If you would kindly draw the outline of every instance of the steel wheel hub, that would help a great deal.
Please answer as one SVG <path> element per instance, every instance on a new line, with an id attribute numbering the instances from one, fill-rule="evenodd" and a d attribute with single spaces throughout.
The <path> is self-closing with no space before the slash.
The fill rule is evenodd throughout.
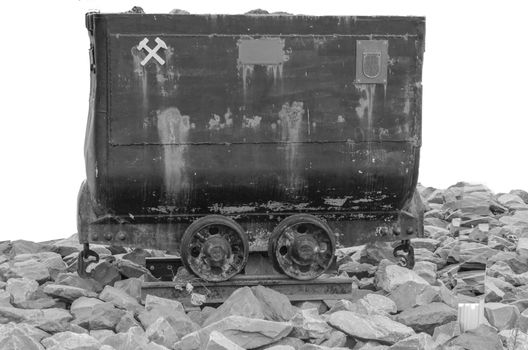
<path id="1" fill-rule="evenodd" d="M 206 241 L 203 247 L 203 253 L 205 257 L 208 261 L 211 266 L 221 267 L 228 259 L 231 255 L 231 248 L 228 243 L 226 239 L 220 236 L 212 236 Z"/>

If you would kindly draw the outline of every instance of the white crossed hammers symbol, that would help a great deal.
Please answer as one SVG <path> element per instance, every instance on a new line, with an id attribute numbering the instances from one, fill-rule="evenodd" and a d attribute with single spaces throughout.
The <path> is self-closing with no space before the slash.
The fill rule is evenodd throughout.
<path id="1" fill-rule="evenodd" d="M 148 55 L 139 63 L 143 66 L 152 58 L 153 58 L 157 60 L 159 64 L 163 65 L 166 62 L 156 53 L 158 52 L 160 48 L 167 49 L 165 42 L 158 37 L 156 37 L 155 40 L 157 44 L 152 50 L 148 45 L 149 39 L 145 38 L 139 43 L 137 47 L 140 51 L 144 49 L 148 51 Z"/>

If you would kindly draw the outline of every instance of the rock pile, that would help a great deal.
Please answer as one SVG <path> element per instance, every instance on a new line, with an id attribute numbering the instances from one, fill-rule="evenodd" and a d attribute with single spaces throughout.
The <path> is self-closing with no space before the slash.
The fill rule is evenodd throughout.
<path id="1" fill-rule="evenodd" d="M 80 246 L 75 235 L 67 239 L 52 242 L 36 243 L 21 240 L 0 242 L 0 349 L 107 350 L 144 349 L 218 350 L 225 349 L 319 350 L 334 349 L 454 349 L 528 349 L 528 193 L 517 189 L 507 194 L 494 194 L 484 186 L 459 183 L 445 190 L 418 187 L 425 204 L 425 237 L 413 240 L 417 264 L 411 271 L 396 264 L 390 244 L 375 243 L 365 246 L 344 248 L 338 252 L 338 275 L 353 277 L 355 292 L 346 300 L 291 303 L 287 297 L 271 289 L 260 286 L 237 289 L 221 306 L 187 310 L 177 301 L 151 296 L 141 299 L 141 283 L 155 279 L 144 266 L 146 257 L 164 255 L 158 251 L 91 245 L 102 259 L 93 267 L 94 279 L 81 279 L 76 272 L 76 261 Z M 474 302 L 485 299 L 485 323 L 474 329 L 462 333 L 457 318 L 458 302 Z"/>

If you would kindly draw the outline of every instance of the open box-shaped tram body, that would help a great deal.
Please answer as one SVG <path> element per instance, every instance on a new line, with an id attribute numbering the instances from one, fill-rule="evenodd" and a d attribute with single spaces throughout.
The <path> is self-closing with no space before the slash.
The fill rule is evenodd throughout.
<path id="1" fill-rule="evenodd" d="M 275 269 L 293 278 L 305 280 L 319 276 L 331 265 L 336 247 L 356 245 L 376 240 L 404 242 L 397 250 L 405 253 L 402 262 L 413 265 L 409 240 L 423 232 L 419 197 L 415 196 L 421 140 L 421 74 L 424 45 L 425 18 L 414 17 L 326 17 L 275 15 L 222 15 L 110 14 L 90 13 L 86 16 L 91 45 L 91 93 L 85 148 L 87 178 L 80 189 L 78 226 L 80 241 L 86 245 L 82 257 L 89 256 L 88 243 L 96 243 L 179 251 L 186 267 L 207 281 L 224 281 L 243 271 L 250 252 L 267 252 Z"/>

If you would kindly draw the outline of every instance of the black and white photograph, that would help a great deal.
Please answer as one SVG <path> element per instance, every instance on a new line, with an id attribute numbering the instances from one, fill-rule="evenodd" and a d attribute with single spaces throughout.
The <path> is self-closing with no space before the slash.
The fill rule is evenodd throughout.
<path id="1" fill-rule="evenodd" d="M 73 0 L 9 0 L 3 5 L 1 66 L 3 91 L 0 155 L 0 350 L 528 350 L 528 115 L 526 108 L 528 40 L 527 13 L 522 1 L 443 1 L 393 0 L 302 2 L 264 1 Z"/>

